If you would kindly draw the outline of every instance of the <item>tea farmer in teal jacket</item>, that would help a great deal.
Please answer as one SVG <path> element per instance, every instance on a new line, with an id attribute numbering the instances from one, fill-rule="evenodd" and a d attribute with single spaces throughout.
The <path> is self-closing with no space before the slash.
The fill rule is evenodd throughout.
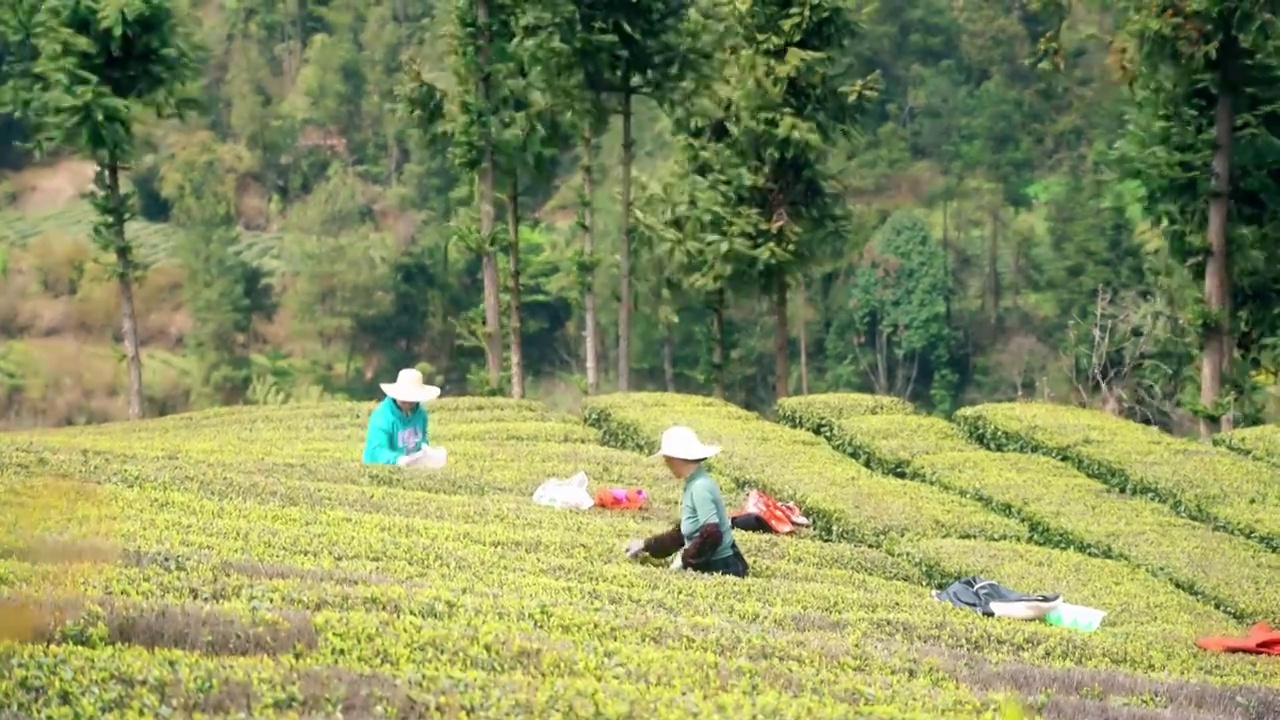
<path id="1" fill-rule="evenodd" d="M 661 559 L 679 551 L 671 565 L 671 569 L 747 577 L 748 564 L 734 540 L 734 530 L 719 488 L 703 466 L 704 461 L 720 452 L 720 447 L 703 444 L 691 428 L 673 425 L 662 433 L 659 450 L 653 457 L 662 457 L 674 476 L 683 481 L 679 528 L 656 535 L 646 540 L 634 539 L 628 543 L 626 554 L 633 559 L 644 553 Z"/>
<path id="2" fill-rule="evenodd" d="M 404 369 L 399 372 L 395 383 L 384 383 L 379 386 L 386 395 L 370 416 L 363 454 L 363 464 L 410 465 L 417 453 L 428 444 L 428 414 L 423 404 L 439 397 L 442 389 L 425 383 L 421 372 L 415 369 Z"/>

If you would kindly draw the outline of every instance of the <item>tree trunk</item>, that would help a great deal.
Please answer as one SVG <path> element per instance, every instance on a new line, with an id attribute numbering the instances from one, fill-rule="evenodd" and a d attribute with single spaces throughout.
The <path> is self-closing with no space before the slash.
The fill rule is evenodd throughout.
<path id="1" fill-rule="evenodd" d="M 490 188 L 488 193 L 482 192 L 481 209 L 480 233 L 485 244 L 482 255 L 483 295 L 485 310 L 485 343 L 486 367 L 491 388 L 496 389 L 501 385 L 502 357 L 500 285 L 496 254 L 492 246 L 492 240 L 494 220 L 493 183 L 492 164 L 487 169 L 482 171 L 482 188 L 486 185 Z M 487 156 L 491 158 L 491 153 L 486 152 Z"/>
<path id="2" fill-rule="evenodd" d="M 724 289 L 715 291 L 713 298 L 713 321 L 712 332 L 713 338 L 712 361 L 714 377 L 714 396 L 719 399 L 725 399 L 725 360 L 726 356 L 725 339 L 725 309 L 726 299 Z"/>
<path id="3" fill-rule="evenodd" d="M 1233 362 L 1236 350 L 1235 344 L 1236 339 L 1230 327 L 1228 319 L 1228 328 L 1224 342 L 1222 371 L 1230 383 Z M 1234 428 L 1234 406 L 1221 416 L 1219 428 L 1221 432 L 1231 432 Z M 1230 287 L 1230 271 L 1228 263 L 1224 284 L 1228 289 L 1224 303 L 1224 315 L 1230 317 L 1231 310 Z"/>
<path id="4" fill-rule="evenodd" d="M 672 323 L 664 323 L 663 334 L 662 359 L 664 382 L 665 390 L 670 393 L 676 393 L 674 361 L 674 341 Z"/>
<path id="5" fill-rule="evenodd" d="M 118 280 L 121 302 L 122 332 L 128 378 L 128 419 L 138 420 L 144 417 L 142 363 L 139 346 L 136 311 L 134 302 L 132 282 L 127 276 L 120 276 Z M 122 253 L 118 248 L 117 253 L 117 270 L 124 266 L 121 259 Z"/>
<path id="6" fill-rule="evenodd" d="M 584 290 L 584 332 L 585 366 L 588 395 L 596 395 L 599 390 L 598 347 L 596 308 L 596 296 L 594 284 L 594 220 L 593 203 L 594 183 L 595 139 L 593 130 L 589 129 L 584 133 L 583 155 L 580 166 L 583 196 L 582 214 L 583 232 L 582 249 L 585 266 L 583 282 Z"/>
<path id="7" fill-rule="evenodd" d="M 387 186 L 392 187 L 396 186 L 398 183 L 400 160 L 400 147 L 394 133 L 388 133 L 389 150 L 388 165 L 388 171 L 386 181 Z"/>
<path id="8" fill-rule="evenodd" d="M 508 203 L 508 218 L 509 240 L 508 249 L 509 271 L 509 334 L 511 365 L 511 396 L 518 399 L 524 397 L 521 306 L 520 269 L 519 193 L 518 175 L 514 170 L 511 175 Z"/>
<path id="9" fill-rule="evenodd" d="M 1205 304 L 1214 319 L 1203 340 L 1201 383 L 1201 404 L 1208 408 L 1213 408 L 1221 396 L 1223 368 L 1227 361 L 1226 353 L 1228 345 L 1229 323 L 1227 261 L 1227 228 L 1230 198 L 1230 157 L 1234 116 L 1232 106 L 1232 96 L 1225 81 L 1218 98 L 1215 116 L 1215 151 L 1212 164 L 1211 196 L 1209 206 L 1207 234 L 1209 253 L 1205 268 Z M 1214 424 L 1204 417 L 1200 419 L 1200 432 L 1202 439 L 1209 439 L 1214 432 Z M 1219 427 L 1230 427 L 1231 423 L 1228 412 L 1222 416 Z"/>
<path id="10" fill-rule="evenodd" d="M 999 219 L 997 210 L 992 210 L 990 217 L 991 224 L 989 238 L 987 257 L 988 272 L 985 304 L 989 313 L 989 322 L 991 330 L 991 340 L 994 341 L 998 332 L 999 326 L 1000 283 L 998 271 L 999 236 Z"/>
<path id="11" fill-rule="evenodd" d="M 449 298 L 451 288 L 447 287 L 441 291 L 437 291 L 437 319 L 436 326 L 440 328 L 443 336 L 442 353 L 446 358 L 445 366 L 438 369 L 444 372 L 451 364 L 455 354 L 458 329 L 456 323 L 450 321 L 452 317 L 452 310 Z M 451 238 L 447 236 L 443 239 L 441 253 L 441 263 L 442 277 L 452 279 L 450 255 Z M 465 285 L 466 281 L 459 279 L 454 287 Z"/>
<path id="12" fill-rule="evenodd" d="M 802 275 L 799 281 L 800 316 L 799 321 L 799 348 L 801 395 L 808 395 L 809 391 L 808 372 L 807 339 L 807 312 L 808 306 L 805 280 Z"/>
<path id="13" fill-rule="evenodd" d="M 950 234 L 949 199 L 944 199 L 942 205 L 942 244 L 944 269 L 949 277 L 951 273 L 951 249 Z M 945 322 L 949 327 L 952 322 L 952 304 L 950 294 L 944 299 Z"/>
<path id="14" fill-rule="evenodd" d="M 1230 253 L 1226 241 L 1226 233 L 1224 229 L 1223 256 L 1221 279 L 1223 347 L 1221 368 L 1229 383 L 1233 380 L 1232 373 L 1236 350 L 1236 337 L 1232 319 L 1233 307 L 1232 302 Z M 1234 407 L 1220 417 L 1220 432 L 1231 432 L 1234 428 Z M 1233 138 L 1234 112 L 1229 102 L 1224 110 L 1231 116 L 1226 126 L 1226 142 L 1229 148 Z M 1227 173 L 1226 192 L 1230 193 L 1230 152 L 1223 156 L 1227 164 Z M 1229 215 L 1230 203 L 1228 194 L 1227 208 L 1223 215 Z M 1231 95 L 1227 98 L 1231 100 L 1235 96 Z M 1234 45 L 1230 48 L 1234 51 Z"/>
<path id="15" fill-rule="evenodd" d="M 779 272 L 775 281 L 775 296 L 774 300 L 775 320 L 775 395 L 778 400 L 785 398 L 789 393 L 789 334 L 787 310 L 787 296 L 788 290 L 786 276 Z"/>
<path id="16" fill-rule="evenodd" d="M 491 137 L 484 137 L 479 182 L 479 229 L 482 247 L 482 271 L 485 314 L 485 344 L 486 366 L 491 389 L 496 389 L 501 385 L 502 354 L 499 277 L 496 254 L 493 248 L 493 235 L 495 215 L 494 156 L 493 141 Z M 482 27 L 480 48 L 481 76 L 479 83 L 479 92 L 483 108 L 488 106 L 490 88 L 486 75 L 491 57 L 491 39 L 487 29 L 489 14 L 487 0 L 477 0 L 476 8 L 478 24 Z"/>
<path id="17" fill-rule="evenodd" d="M 875 378 L 876 394 L 890 394 L 891 389 L 889 364 L 890 360 L 889 351 L 888 332 L 885 328 L 885 321 L 883 317 L 877 317 L 874 327 L 876 371 Z"/>
<path id="18" fill-rule="evenodd" d="M 1010 283 L 1010 306 L 1016 318 L 1019 310 L 1019 296 L 1021 291 L 1020 280 L 1020 275 L 1022 271 L 1022 242 L 1020 237 L 1015 233 L 1013 240 Z"/>
<path id="19" fill-rule="evenodd" d="M 110 162 L 106 168 L 109 197 L 112 208 L 112 228 L 117 278 L 121 301 L 122 338 L 124 347 L 128 381 L 128 419 L 139 421 L 143 416 L 142 364 L 139 345 L 137 319 L 132 283 L 136 267 L 125 231 L 124 200 L 121 193 L 118 163 Z"/>
<path id="20" fill-rule="evenodd" d="M 634 144 L 632 136 L 632 99 L 629 75 L 624 71 L 624 90 L 622 98 L 622 153 L 621 186 L 620 249 L 620 301 L 618 321 L 618 391 L 623 392 L 629 391 L 630 367 L 631 316 L 633 303 L 631 277 L 632 251 L 630 234 L 631 194 L 631 179 Z"/>

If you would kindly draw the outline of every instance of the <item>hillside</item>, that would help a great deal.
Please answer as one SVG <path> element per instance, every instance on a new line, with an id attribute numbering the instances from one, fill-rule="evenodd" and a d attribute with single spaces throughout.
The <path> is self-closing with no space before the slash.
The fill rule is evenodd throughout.
<path id="1" fill-rule="evenodd" d="M 494 105 L 473 102 L 467 13 L 433 0 L 338 1 L 292 6 L 246 0 L 235 5 L 199 3 L 177 14 L 201 50 L 172 72 L 200 80 L 201 104 L 182 119 L 156 119 L 141 99 L 131 99 L 133 148 L 123 180 L 138 193 L 129 233 L 150 270 L 135 289 L 142 354 L 185 369 L 129 389 L 146 416 L 256 401 L 252 388 L 270 382 L 285 395 L 366 396 L 399 367 L 421 366 L 452 395 L 520 395 L 565 402 L 617 388 L 700 392 L 763 411 L 785 395 L 842 391 L 893 393 L 946 417 L 959 406 L 1027 397 L 1112 410 L 1179 435 L 1247 427 L 1280 418 L 1272 289 L 1271 227 L 1267 140 L 1252 129 L 1273 126 L 1274 101 L 1236 119 L 1234 201 L 1258 214 L 1234 218 L 1229 296 L 1230 360 L 1212 361 L 1202 331 L 1202 246 L 1204 197 L 1179 164 L 1146 161 L 1172 153 L 1208 173 L 1210 112 L 1172 119 L 1117 66 L 1111 41 L 1142 29 L 1144 14 L 1078 6 L 1064 20 L 1052 8 L 912 0 L 907 3 L 834 3 L 804 18 L 832 20 L 788 53 L 755 49 L 791 9 L 707 0 L 640 22 L 625 5 L 511 6 L 512 25 L 553 33 L 493 59 Z M 43 378 L 82 348 L 99 357 L 124 344 L 117 289 L 88 238 L 92 171 L 84 134 L 0 115 L 0 341 L 28 341 L 6 362 L 0 423 L 61 425 L 123 418 L 119 369 L 97 365 L 83 374 L 112 378 L 110 393 Z M 804 77 L 815 86 L 789 96 L 819 99 L 785 111 L 806 132 L 792 134 L 748 78 Z M 492 194 L 477 174 L 473 127 L 523 129 L 499 134 Z M 13 62 L 0 67 L 0 83 L 30 100 L 53 100 Z M 634 95 L 607 90 L 631 84 L 613 76 L 641 56 L 654 61 Z M 1064 64 L 1029 63 L 1055 26 Z M 44 161 L 29 155 L 28 140 L 51 133 L 62 141 Z M 812 72 L 750 66 L 764 56 L 813 63 Z M 45 43 L 19 32 L 5 41 L 35 51 Z M 491 218 L 496 244 L 480 243 L 480 218 Z M 1193 127 L 1184 147 L 1158 130 Z M 1132 68 L 1154 82 L 1178 68 Z M 809 136 L 784 164 L 772 152 Z M 1257 42 L 1261 61 L 1277 55 L 1269 36 Z M 93 396 L 91 413 L 74 409 L 80 396 Z M 104 35 L 99 51 L 113 59 L 113 39 Z"/>
<path id="2" fill-rule="evenodd" d="M 1204 634 L 1240 635 L 1254 620 L 1278 621 L 1280 470 L 1239 453 L 1174 439 L 1101 414 L 1032 404 L 979 406 L 961 411 L 957 426 L 918 414 L 902 401 L 859 395 L 821 395 L 785 401 L 778 411 L 787 428 L 710 397 L 640 393 L 591 398 L 580 420 L 529 401 L 452 397 L 431 405 L 431 439 L 451 452 L 445 471 L 416 473 L 359 466 L 358 451 L 370 402 L 211 410 L 130 424 L 0 435 L 0 591 L 4 607 L 0 656 L 11 670 L 0 678 L 0 715 L 76 718 L 191 716 L 315 717 L 812 718 L 988 718 L 1263 720 L 1280 715 L 1280 665 L 1271 659 L 1208 653 L 1193 645 Z M 737 534 L 752 572 L 746 581 L 685 575 L 624 559 L 625 540 L 664 529 L 675 516 L 680 490 L 659 463 L 645 461 L 661 427 L 686 422 L 726 450 L 710 467 L 734 507 L 752 487 L 798 502 L 815 523 L 805 537 Z M 1026 592 L 1051 592 L 1110 613 L 1095 633 L 979 616 L 930 599 L 928 590 L 977 573 Z M 554 510 L 531 503 L 538 483 L 580 470 L 598 487 L 639 486 L 651 492 L 653 507 L 639 512 Z"/>
<path id="3" fill-rule="evenodd" d="M 83 161 L 63 159 L 4 174 L 2 181 L 12 195 L 0 212 L 0 354 L 0 427 L 56 426 L 106 422 L 124 418 L 126 382 L 119 346 L 119 298 L 114 282 L 104 273 L 105 263 L 90 241 L 95 214 L 86 194 L 91 191 L 92 174 Z M 129 232 L 148 271 L 135 292 L 140 308 L 140 337 L 144 350 L 144 394 L 149 416 L 191 410 L 194 378 L 187 346 L 193 320 L 184 290 L 188 276 L 177 249 L 186 233 L 174 224 L 137 218 L 128 223 Z M 278 278 L 281 235 L 243 230 L 234 251 L 267 279 Z M 259 328 L 261 348 L 269 352 L 279 336 L 267 322 Z"/>
<path id="4" fill-rule="evenodd" d="M 1267 162 L 1280 116 L 1269 73 L 1280 75 L 1275 14 L 1209 23 L 1226 35 L 1212 37 L 1148 4 L 980 3 L 928 0 L 897 3 L 697 0 L 651 14 L 643 4 L 513 3 L 488 10 L 506 24 L 478 36 L 468 6 L 420 0 L 288 4 L 252 1 L 149 6 L 183 32 L 163 68 L 143 64 L 129 72 L 161 82 L 155 95 L 121 97 L 135 121 L 119 126 L 98 110 L 59 116 L 64 99 L 34 67 L 67 69 L 37 59 L 70 39 L 75 20 L 12 23 L 4 46 L 23 49 L 0 77 L 6 96 L 47 112 L 0 116 L 0 342 L 24 341 L 25 367 L 6 366 L 0 423 L 60 425 L 186 410 L 257 402 L 264 384 L 281 396 L 365 397 L 399 367 L 418 366 L 451 395 L 511 395 L 565 403 L 615 389 L 707 393 L 761 411 L 788 395 L 844 391 L 894 394 L 942 417 L 965 405 L 1030 398 L 1109 410 L 1178 435 L 1210 435 L 1280 419 L 1280 337 L 1274 177 Z M 128 135 L 119 181 L 131 191 L 125 234 L 149 270 L 133 290 L 142 356 L 177 357 L 180 386 L 117 388 L 115 368 L 94 369 L 131 401 L 71 382 L 45 383 L 43 368 L 65 366 L 67 346 L 103 355 L 134 344 L 111 263 L 130 263 L 88 243 L 96 139 Z M 1198 50 L 1128 64 L 1126 42 L 1163 41 L 1165 31 L 1189 48 L 1217 43 L 1249 50 L 1239 62 L 1258 69 L 1257 102 L 1237 109 L 1231 127 L 1214 129 L 1213 102 L 1191 108 L 1208 55 Z M 116 36 L 88 26 L 76 38 L 81 80 L 117 66 Z M 1207 227 L 1205 184 L 1217 162 L 1230 162 L 1228 202 Z M 181 89 L 198 90 L 180 119 L 152 103 Z M 510 52 L 476 54 L 475 37 L 488 37 Z M 74 407 L 79 396 L 94 396 L 93 413 L 45 410 Z M 32 156 L 32 139 L 49 139 L 49 156 Z M 773 79 L 800 84 L 780 93 Z"/>
<path id="5" fill-rule="evenodd" d="M 93 164 L 81 160 L 61 159 L 1 175 L 0 184 L 8 194 L 0 208 L 0 373 L 0 427 L 55 426 L 111 421 L 123 417 L 126 382 L 118 345 L 112 342 L 119 327 L 118 292 L 103 272 L 90 240 L 95 211 L 84 195 L 92 190 Z M 142 310 L 147 404 L 152 413 L 172 412 L 188 408 L 191 378 L 183 358 L 175 353 L 191 323 L 181 299 L 182 273 L 171 258 L 176 227 L 135 219 L 129 226 L 144 261 L 155 269 L 138 290 Z"/>

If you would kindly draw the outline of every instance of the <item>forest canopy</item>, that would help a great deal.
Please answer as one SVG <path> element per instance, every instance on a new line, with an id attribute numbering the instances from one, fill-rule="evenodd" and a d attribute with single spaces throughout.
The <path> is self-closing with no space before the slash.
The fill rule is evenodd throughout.
<path id="1" fill-rule="evenodd" d="M 3 25 L 2 187 L 0 332 L 6 337 L 120 343 L 130 371 L 120 387 L 131 416 L 211 405 L 369 394 L 399 367 L 418 366 L 448 391 L 571 399 L 618 388 L 706 392 L 760 409 L 789 394 L 855 389 L 897 395 L 943 415 L 972 402 L 1030 397 L 1094 407 L 1181 432 L 1215 432 L 1276 417 L 1280 268 L 1276 198 L 1280 23 L 1263 2 L 848 2 L 840 0 L 666 0 L 623 4 L 584 0 L 330 0 L 311 3 L 11 0 Z M 36 399 L 40 361 L 31 343 L 0 352 L 0 392 L 11 416 Z M 95 163 L 81 196 L 41 204 L 49 173 L 85 157 Z M 146 357 L 172 357 L 182 381 L 160 393 Z"/>

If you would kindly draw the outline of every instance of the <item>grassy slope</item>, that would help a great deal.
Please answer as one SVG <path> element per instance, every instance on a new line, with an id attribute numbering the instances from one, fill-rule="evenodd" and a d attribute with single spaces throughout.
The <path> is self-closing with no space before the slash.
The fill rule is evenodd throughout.
<path id="1" fill-rule="evenodd" d="M 1146 616 L 1121 603 L 1097 634 L 1077 634 L 1040 624 L 982 619 L 929 600 L 918 567 L 880 551 L 810 538 L 741 537 L 754 574 L 747 582 L 681 575 L 628 563 L 618 553 L 625 538 L 662 529 L 675 513 L 678 489 L 659 467 L 636 454 L 601 447 L 582 423 L 530 403 L 462 398 L 442 401 L 434 408 L 432 436 L 450 449 L 450 467 L 435 475 L 362 468 L 355 462 L 369 403 L 221 410 L 127 425 L 0 436 L 0 593 L 9 593 L 0 650 L 12 671 L 0 680 L 0 707 L 39 717 L 58 706 L 69 717 L 122 717 L 130 705 L 143 715 L 246 712 L 262 718 L 344 706 L 348 715 L 395 709 L 410 716 L 466 714 L 471 717 L 691 717 L 700 711 L 737 717 L 849 717 L 850 703 L 874 717 L 981 717 L 1012 693 L 1049 718 L 1262 718 L 1280 711 L 1280 667 L 1264 660 L 1200 653 L 1186 638 L 1225 621 L 1205 606 L 1194 610 L 1175 590 L 1152 590 L 1142 571 L 1098 560 L 1117 599 L 1141 586 L 1139 601 L 1188 608 L 1182 617 Z M 652 491 L 657 507 L 640 513 L 572 512 L 535 507 L 528 497 L 540 481 L 582 469 L 598 485 L 640 485 Z M 983 559 L 1014 575 L 1054 580 L 1029 547 L 993 554 L 979 542 L 932 540 L 934 555 L 957 554 L 957 564 Z M 766 468 L 765 447 L 744 441 L 730 448 L 735 460 Z M 732 417 L 745 438 L 766 436 L 772 426 Z M 36 532 L 53 528 L 71 532 L 56 542 L 31 543 Z M 830 459 L 830 477 L 854 472 L 856 462 Z M 93 485 L 52 485 L 50 478 L 90 480 Z M 93 562 L 67 566 L 69 555 Z"/>

